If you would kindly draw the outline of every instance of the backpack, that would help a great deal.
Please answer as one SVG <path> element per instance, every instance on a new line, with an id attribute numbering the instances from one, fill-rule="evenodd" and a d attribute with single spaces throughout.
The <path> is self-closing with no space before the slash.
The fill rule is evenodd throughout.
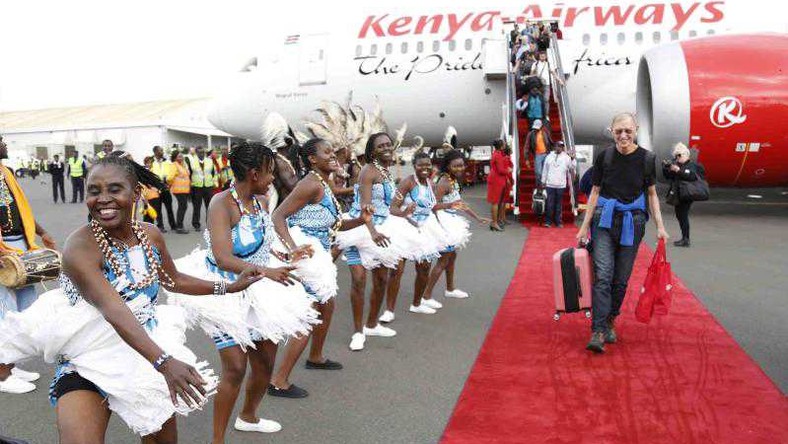
<path id="1" fill-rule="evenodd" d="M 537 95 L 529 95 L 528 100 L 527 117 L 530 119 L 539 119 L 543 118 L 543 110 L 542 97 Z"/>

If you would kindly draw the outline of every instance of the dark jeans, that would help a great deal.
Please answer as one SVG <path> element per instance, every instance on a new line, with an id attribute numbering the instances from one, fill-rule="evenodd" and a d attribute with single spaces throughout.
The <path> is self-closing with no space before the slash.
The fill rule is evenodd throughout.
<path id="1" fill-rule="evenodd" d="M 190 194 L 185 193 L 181 194 L 173 194 L 176 198 L 178 203 L 177 214 L 176 228 L 183 228 L 183 222 L 188 205 L 189 195 Z"/>
<path id="2" fill-rule="evenodd" d="M 77 197 L 79 194 L 79 203 L 84 201 L 84 177 L 71 177 L 72 191 L 72 203 L 77 203 Z"/>
<path id="3" fill-rule="evenodd" d="M 545 222 L 548 224 L 553 224 L 557 225 L 562 223 L 562 204 L 565 188 L 556 188 L 546 187 L 547 195 L 545 214 Z"/>
<path id="4" fill-rule="evenodd" d="M 63 175 L 57 176 L 52 175 L 52 181 L 53 199 L 56 204 L 58 200 L 58 191 L 62 202 L 65 203 L 64 179 Z"/>
<path id="5" fill-rule="evenodd" d="M 204 203 L 206 210 L 206 216 L 209 203 L 213 194 L 213 187 L 191 187 L 191 198 L 193 207 L 192 218 L 192 225 L 195 229 L 199 229 L 201 225 L 200 221 L 201 217 L 201 207 Z"/>
<path id="6" fill-rule="evenodd" d="M 150 202 L 156 210 L 158 215 L 156 220 L 157 228 L 164 229 L 164 215 L 162 211 L 162 205 L 166 210 L 170 228 L 173 229 L 177 228 L 177 223 L 173 208 L 173 200 L 172 195 L 169 190 L 164 190 L 160 192 L 160 197 L 157 203 Z"/>
<path id="7" fill-rule="evenodd" d="M 692 201 L 682 201 L 677 205 L 675 207 L 675 214 L 680 226 L 681 231 L 682 235 L 682 239 L 690 239 L 690 231 L 689 214 L 692 203 Z"/>
<path id="8" fill-rule="evenodd" d="M 629 280 L 640 243 L 644 235 L 647 221 L 646 213 L 638 211 L 633 212 L 633 219 L 635 232 L 633 246 L 620 246 L 620 241 L 623 213 L 616 213 L 610 229 L 598 228 L 601 209 L 596 209 L 592 223 L 592 237 L 593 245 L 592 254 L 595 276 L 592 294 L 592 332 L 604 332 L 608 330 L 608 319 L 618 316 L 626 293 Z"/>

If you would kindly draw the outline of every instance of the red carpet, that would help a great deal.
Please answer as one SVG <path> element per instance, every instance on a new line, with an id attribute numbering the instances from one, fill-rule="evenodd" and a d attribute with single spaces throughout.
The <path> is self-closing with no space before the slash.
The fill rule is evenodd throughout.
<path id="1" fill-rule="evenodd" d="M 620 344 L 608 345 L 606 355 L 595 356 L 583 349 L 590 335 L 590 322 L 581 314 L 566 315 L 558 322 L 551 320 L 554 310 L 551 262 L 553 252 L 574 242 L 575 229 L 531 229 L 520 262 L 443 436 L 442 443 L 447 443 L 788 443 L 788 400 L 685 286 L 677 278 L 674 287 L 674 304 L 668 317 L 656 317 L 649 326 L 635 322 L 633 311 L 652 251 L 641 247 L 618 328 Z"/>

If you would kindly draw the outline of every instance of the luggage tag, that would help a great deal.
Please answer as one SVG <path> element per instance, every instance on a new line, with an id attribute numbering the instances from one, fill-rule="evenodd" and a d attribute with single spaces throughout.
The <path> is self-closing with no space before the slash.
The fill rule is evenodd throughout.
<path id="1" fill-rule="evenodd" d="M 252 224 L 250 217 L 243 217 L 239 224 L 239 239 L 242 245 L 249 245 L 255 243 L 255 235 L 254 233 L 255 229 Z"/>

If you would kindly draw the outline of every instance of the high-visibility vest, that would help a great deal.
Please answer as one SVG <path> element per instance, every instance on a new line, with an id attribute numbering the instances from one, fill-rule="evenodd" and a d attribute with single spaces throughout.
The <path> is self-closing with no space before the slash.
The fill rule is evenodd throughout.
<path id="1" fill-rule="evenodd" d="M 189 160 L 192 172 L 191 177 L 191 185 L 194 187 L 216 187 L 214 169 L 212 158 L 205 157 L 201 160 L 196 156 L 190 156 Z"/>
<path id="2" fill-rule="evenodd" d="M 170 183 L 170 191 L 174 194 L 188 194 L 190 191 L 190 182 L 188 169 L 183 165 L 177 163 L 173 163 L 171 169 L 168 182 Z"/>
<path id="3" fill-rule="evenodd" d="M 106 155 L 107 154 L 103 151 L 101 151 L 97 153 L 97 158 L 100 159 L 104 158 Z"/>
<path id="4" fill-rule="evenodd" d="M 151 171 L 158 176 L 161 180 L 166 182 L 167 179 L 170 174 L 170 171 L 172 167 L 172 162 L 164 160 L 160 161 L 154 159 L 153 163 L 151 167 Z"/>
<path id="5" fill-rule="evenodd" d="M 76 157 L 69 158 L 70 174 L 71 177 L 79 177 L 83 176 L 83 159 Z"/>

